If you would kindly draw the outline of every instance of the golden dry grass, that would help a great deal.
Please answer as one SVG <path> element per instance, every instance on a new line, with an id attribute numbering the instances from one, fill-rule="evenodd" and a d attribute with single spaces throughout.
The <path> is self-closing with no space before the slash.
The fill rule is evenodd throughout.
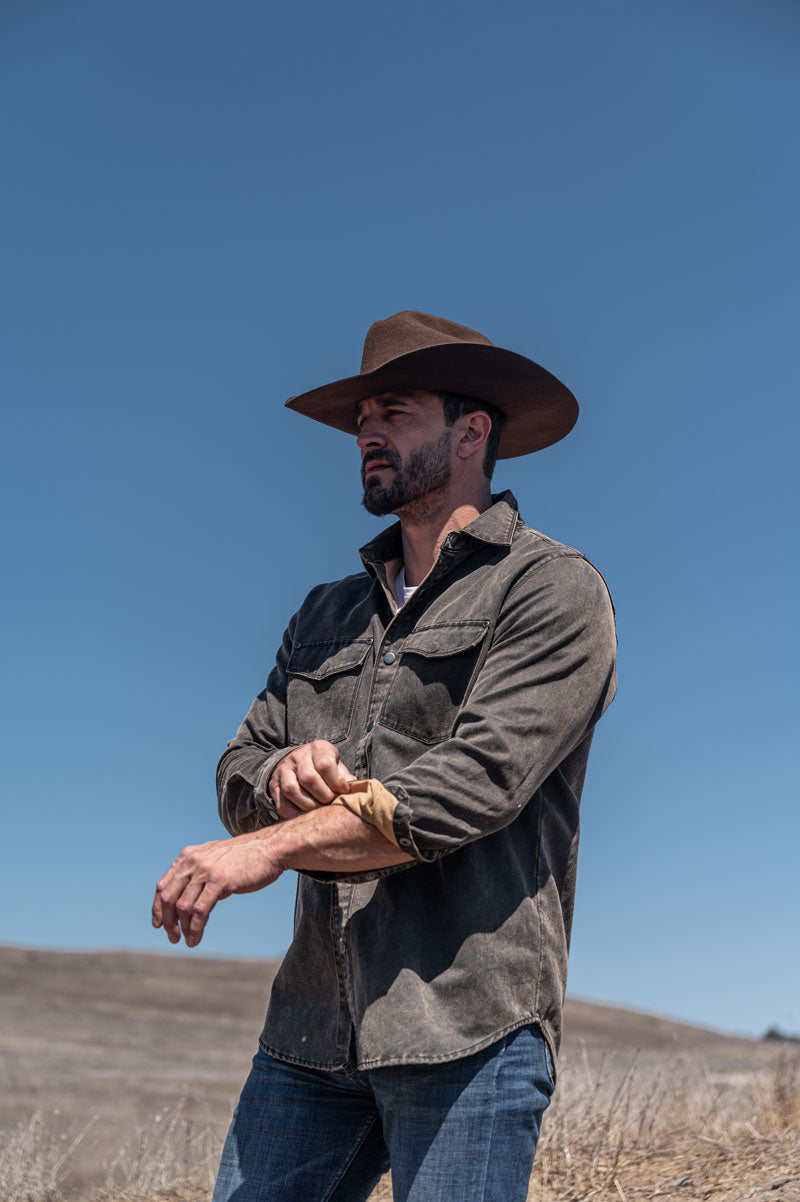
<path id="1" fill-rule="evenodd" d="M 4 1135 L 0 1150 L 0 1199 L 4 1202 L 63 1202 L 70 1197 L 85 1202 L 147 1202 L 169 1198 L 208 1199 L 212 1190 L 222 1133 L 206 1125 L 199 1130 L 180 1102 L 175 1108 L 166 1107 L 153 1116 L 152 1124 L 135 1132 L 130 1139 L 108 1155 L 105 1179 L 101 1184 L 77 1190 L 69 1186 L 70 1173 L 81 1156 L 81 1150 L 91 1139 L 103 1139 L 103 1117 L 95 1114 L 72 1138 L 59 1130 L 58 1111 L 48 1115 L 38 1110 L 27 1123 L 21 1123 Z"/>
<path id="2" fill-rule="evenodd" d="M 586 1060 L 583 1073 L 566 1083 L 544 1124 L 529 1197 L 544 1202 L 640 1202 L 644 1199 L 700 1199 L 710 1202 L 769 1197 L 778 1202 L 800 1201 L 800 1054 L 792 1050 L 778 1055 L 768 1067 L 726 1078 L 691 1060 L 675 1061 L 665 1057 L 660 1068 L 639 1066 L 634 1056 L 623 1073 L 613 1072 L 608 1062 L 595 1069 Z"/>
<path id="3" fill-rule="evenodd" d="M 247 1073 L 275 965 L 257 961 L 220 961 L 116 952 L 62 953 L 0 947 L 0 1202 L 153 1202 L 157 1199 L 207 1201 L 232 1106 Z M 675 1200 L 800 1202 L 800 1048 L 734 1038 L 650 1015 L 567 999 L 558 1091 L 545 1118 L 530 1197 L 545 1202 Z M 373 1200 L 392 1198 L 386 1181 L 374 1193 Z"/>
<path id="4" fill-rule="evenodd" d="M 530 1202 L 695 1202 L 744 1202 L 751 1199 L 800 1202 L 800 1050 L 786 1049 L 765 1066 L 733 1074 L 718 1074 L 688 1058 L 642 1058 L 628 1053 L 576 1058 L 564 1073 L 554 1102 L 545 1119 L 529 1196 Z M 149 1129 L 142 1129 L 109 1159 L 105 1183 L 79 1195 L 81 1202 L 208 1202 L 222 1133 L 207 1127 L 199 1129 L 181 1105 L 156 1114 Z M 5 1202 L 62 1202 L 69 1195 L 61 1189 L 68 1170 L 87 1141 L 97 1137 L 104 1120 L 96 1115 L 76 1133 L 59 1133 L 54 1119 L 40 1113 L 8 1134 L 0 1152 L 0 1198 Z M 391 1202 L 391 1184 L 387 1177 L 372 1195 L 373 1202 Z"/>

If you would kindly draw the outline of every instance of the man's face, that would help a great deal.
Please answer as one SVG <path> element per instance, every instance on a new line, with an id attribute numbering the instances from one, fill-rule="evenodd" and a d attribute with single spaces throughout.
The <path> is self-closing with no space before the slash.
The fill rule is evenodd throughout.
<path id="1" fill-rule="evenodd" d="M 416 391 L 380 394 L 360 402 L 357 411 L 359 427 L 358 442 L 362 457 L 361 475 L 364 492 L 362 503 L 369 513 L 380 516 L 429 503 L 436 492 L 445 488 L 451 478 L 452 428 L 446 426 L 441 399 L 431 392 Z"/>

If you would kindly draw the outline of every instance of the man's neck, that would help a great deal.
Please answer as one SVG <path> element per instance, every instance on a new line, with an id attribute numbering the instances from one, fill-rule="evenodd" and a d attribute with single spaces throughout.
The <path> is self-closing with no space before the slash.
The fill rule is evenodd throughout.
<path id="1" fill-rule="evenodd" d="M 430 498 L 424 508 L 416 507 L 413 512 L 402 512 L 398 514 L 402 527 L 403 559 L 406 586 L 418 586 L 435 563 L 443 540 L 449 532 L 462 529 L 473 521 L 492 504 L 490 487 L 487 481 L 480 492 L 471 496 L 454 497 L 450 494 L 442 498 L 437 502 Z"/>

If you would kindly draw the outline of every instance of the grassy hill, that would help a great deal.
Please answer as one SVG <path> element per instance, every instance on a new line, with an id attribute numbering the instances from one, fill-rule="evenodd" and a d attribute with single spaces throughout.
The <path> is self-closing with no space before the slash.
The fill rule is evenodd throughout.
<path id="1" fill-rule="evenodd" d="M 229 1116 L 256 1044 L 276 963 L 119 952 L 65 953 L 0 946 L 0 1132 L 5 1132 L 0 1161 L 0 1197 L 11 1202 L 26 1196 L 36 1202 L 73 1190 L 82 1198 L 98 1188 L 118 1197 L 152 1196 L 183 1183 L 194 1183 L 205 1198 Z M 799 1053 L 627 1010 L 572 999 L 568 1001 L 557 1100 L 547 1117 L 537 1167 L 540 1197 L 612 1197 L 639 1198 L 634 1180 L 622 1181 L 632 1165 L 643 1182 L 654 1164 L 654 1148 L 667 1158 L 663 1179 L 677 1181 L 688 1172 L 671 1165 L 664 1147 L 685 1158 L 688 1128 L 691 1165 L 733 1141 L 734 1127 L 752 1150 L 756 1133 L 772 1202 L 800 1201 L 800 1164 L 794 1178 Z M 780 1185 L 773 1138 L 783 1139 L 778 1160 L 788 1175 Z M 694 1197 L 685 1183 L 676 1198 Z"/>

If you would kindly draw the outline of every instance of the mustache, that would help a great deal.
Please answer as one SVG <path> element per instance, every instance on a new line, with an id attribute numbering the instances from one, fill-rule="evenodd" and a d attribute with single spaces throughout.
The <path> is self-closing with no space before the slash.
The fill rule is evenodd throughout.
<path id="1" fill-rule="evenodd" d="M 362 480 L 365 475 L 370 463 L 377 462 L 386 464 L 396 469 L 400 466 L 399 456 L 390 452 L 385 452 L 373 451 L 366 454 L 362 462 L 361 469 Z"/>

